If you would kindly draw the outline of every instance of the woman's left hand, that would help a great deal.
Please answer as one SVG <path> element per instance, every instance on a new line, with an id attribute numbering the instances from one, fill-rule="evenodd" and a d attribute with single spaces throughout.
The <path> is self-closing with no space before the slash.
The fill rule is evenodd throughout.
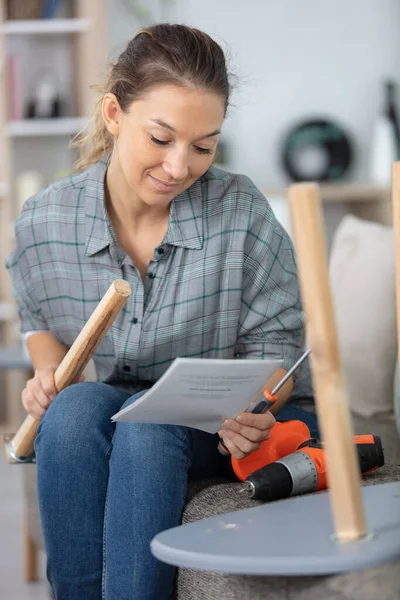
<path id="1" fill-rule="evenodd" d="M 225 419 L 222 429 L 218 432 L 227 448 L 236 459 L 241 459 L 260 447 L 262 442 L 269 438 L 271 428 L 275 423 L 275 419 L 269 411 L 264 414 L 240 413 L 235 420 L 231 419 Z"/>

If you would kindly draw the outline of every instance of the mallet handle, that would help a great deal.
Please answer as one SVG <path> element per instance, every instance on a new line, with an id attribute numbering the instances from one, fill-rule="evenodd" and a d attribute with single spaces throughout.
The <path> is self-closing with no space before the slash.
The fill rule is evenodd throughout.
<path id="1" fill-rule="evenodd" d="M 58 392 L 76 381 L 86 366 L 98 346 L 104 337 L 127 300 L 131 293 L 130 285 L 124 280 L 115 280 L 109 288 L 84 326 L 55 372 L 55 384 Z M 34 442 L 39 421 L 28 415 L 10 443 L 14 454 L 19 457 L 27 457 L 34 453 Z"/>
<path id="2" fill-rule="evenodd" d="M 350 412 L 342 373 L 332 299 L 329 284 L 327 256 L 318 184 L 292 184 L 289 189 L 289 198 L 295 245 L 298 259 L 301 293 L 308 325 L 310 343 L 312 348 L 311 363 L 316 399 L 316 407 L 326 452 L 328 483 L 331 493 L 331 501 L 336 534 L 339 540 L 345 542 L 359 539 L 366 534 L 366 528 L 361 491 L 360 475 L 356 450 L 353 441 Z"/>

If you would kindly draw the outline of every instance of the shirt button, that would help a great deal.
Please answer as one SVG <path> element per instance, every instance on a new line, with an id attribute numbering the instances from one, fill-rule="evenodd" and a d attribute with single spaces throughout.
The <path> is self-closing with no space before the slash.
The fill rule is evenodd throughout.
<path id="1" fill-rule="evenodd" d="M 164 253 L 164 249 L 162 247 L 158 247 L 157 250 L 158 254 L 162 254 Z"/>
<path id="2" fill-rule="evenodd" d="M 124 365 L 123 368 L 124 371 L 129 372 L 131 369 L 132 368 L 128 365 Z"/>
<path id="3" fill-rule="evenodd" d="M 147 273 L 147 276 L 150 278 L 148 279 L 153 279 L 157 276 L 155 274 L 151 273 Z"/>
<path id="4" fill-rule="evenodd" d="M 137 324 L 138 320 L 135 316 L 131 321 L 132 324 Z"/>

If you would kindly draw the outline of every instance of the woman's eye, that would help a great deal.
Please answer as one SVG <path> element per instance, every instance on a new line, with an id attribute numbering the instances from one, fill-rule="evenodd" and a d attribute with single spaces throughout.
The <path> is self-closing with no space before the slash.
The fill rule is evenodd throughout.
<path id="1" fill-rule="evenodd" d="M 169 141 L 161 140 L 160 140 L 152 135 L 151 136 L 151 141 L 156 144 L 160 146 L 165 146 L 169 144 Z"/>
<path id="2" fill-rule="evenodd" d="M 203 148 L 198 146 L 194 146 L 195 151 L 201 154 L 211 154 L 211 150 L 209 149 Z"/>
<path id="3" fill-rule="evenodd" d="M 157 145 L 160 146 L 164 147 L 171 143 L 169 142 L 171 141 L 161 140 L 159 139 L 152 135 L 150 137 L 152 142 Z M 211 150 L 206 148 L 203 148 L 198 146 L 194 146 L 194 149 L 197 153 L 202 154 L 207 154 L 207 155 L 211 154 Z"/>

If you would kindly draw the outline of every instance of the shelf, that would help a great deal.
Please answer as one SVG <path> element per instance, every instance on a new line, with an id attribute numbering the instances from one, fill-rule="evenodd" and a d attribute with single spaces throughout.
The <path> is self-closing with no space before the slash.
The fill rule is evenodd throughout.
<path id="1" fill-rule="evenodd" d="M 326 202 L 333 203 L 348 202 L 363 203 L 365 202 L 390 201 L 390 187 L 380 186 L 372 184 L 345 183 L 341 184 L 320 184 L 321 201 Z M 287 187 L 266 187 L 260 186 L 261 191 L 267 198 L 280 197 L 287 198 Z"/>
<path id="2" fill-rule="evenodd" d="M 84 118 L 67 118 L 43 119 L 15 120 L 8 122 L 8 136 L 13 137 L 34 137 L 71 135 L 77 133 L 87 124 L 87 120 Z"/>
<path id="3" fill-rule="evenodd" d="M 31 362 L 29 358 L 25 353 L 21 346 L 0 346 L 0 369 L 31 369 L 32 367 Z"/>
<path id="4" fill-rule="evenodd" d="M 57 19 L 21 20 L 11 20 L 5 21 L 0 30 L 7 35 L 34 34 L 66 34 L 87 31 L 89 28 L 89 20 L 85 19 L 67 19 L 59 18 Z"/>

